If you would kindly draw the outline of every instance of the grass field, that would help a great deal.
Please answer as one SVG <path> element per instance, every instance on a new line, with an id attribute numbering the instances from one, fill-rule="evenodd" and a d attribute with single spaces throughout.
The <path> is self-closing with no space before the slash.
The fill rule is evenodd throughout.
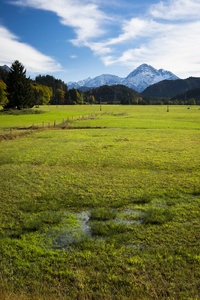
<path id="1" fill-rule="evenodd" d="M 200 117 L 200 107 L 172 106 L 168 112 L 166 106 L 102 106 L 101 112 L 99 106 L 93 106 L 76 106 L 40 107 L 46 113 L 27 115 L 0 115 L 0 129 L 3 134 L 10 133 L 9 128 L 55 122 L 61 126 L 31 131 L 27 135 L 16 136 L 0 141 L 0 293 L 2 299 L 200 299 Z"/>

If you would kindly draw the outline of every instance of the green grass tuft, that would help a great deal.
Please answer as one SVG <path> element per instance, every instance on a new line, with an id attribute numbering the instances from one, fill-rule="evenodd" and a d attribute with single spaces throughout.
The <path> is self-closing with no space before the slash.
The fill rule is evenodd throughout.
<path id="1" fill-rule="evenodd" d="M 144 224 L 163 224 L 167 222 L 169 222 L 173 220 L 174 215 L 169 209 L 165 208 L 151 208 L 147 209 L 142 217 L 142 220 Z"/>
<path id="2" fill-rule="evenodd" d="M 135 200 L 134 199 L 134 203 L 139 204 L 143 204 L 150 203 L 153 199 L 153 195 L 151 194 L 145 193 L 139 197 Z"/>
<path id="3" fill-rule="evenodd" d="M 104 222 L 96 221 L 91 222 L 91 231 L 92 235 L 97 236 L 102 236 L 104 237 L 116 235 L 132 230 L 131 227 L 123 223 L 119 223 L 115 221 L 111 220 L 111 221 Z"/>
<path id="4" fill-rule="evenodd" d="M 93 220 L 102 220 L 102 221 L 114 219 L 116 217 L 117 213 L 115 211 L 108 208 L 96 208 L 91 211 L 91 215 L 90 219 Z"/>

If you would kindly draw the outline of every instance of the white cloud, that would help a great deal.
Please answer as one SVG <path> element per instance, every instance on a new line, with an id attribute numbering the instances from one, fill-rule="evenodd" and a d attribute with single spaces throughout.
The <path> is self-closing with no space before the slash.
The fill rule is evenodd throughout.
<path id="1" fill-rule="evenodd" d="M 200 76 L 200 62 L 199 58 L 200 48 L 200 23 L 199 19 L 200 11 L 200 2 L 189 0 L 172 0 L 165 2 L 161 2 L 157 5 L 153 5 L 150 9 L 150 13 L 145 19 L 133 18 L 123 24 L 123 32 L 116 38 L 111 38 L 107 45 L 116 45 L 120 46 L 122 43 L 127 45 L 127 50 L 123 51 L 118 57 L 110 54 L 102 58 L 104 63 L 108 66 L 113 64 L 120 63 L 127 66 L 135 67 L 145 62 L 154 66 L 157 68 L 164 68 L 174 72 L 176 74 L 181 77 L 196 76 Z"/>
<path id="2" fill-rule="evenodd" d="M 73 55 L 69 56 L 73 59 L 75 59 L 79 57 L 76 55 Z"/>
<path id="3" fill-rule="evenodd" d="M 18 0 L 13 2 L 18 5 L 51 11 L 57 14 L 62 24 L 73 28 L 76 35 L 72 42 L 75 47 L 85 46 L 91 49 L 95 55 L 98 55 L 106 66 L 116 64 L 120 64 L 135 67 L 144 62 L 151 64 L 157 68 L 164 68 L 174 72 L 179 76 L 183 77 L 196 74 L 199 76 L 200 68 L 199 54 L 200 52 L 200 24 L 199 20 L 200 12 L 200 0 L 171 0 L 161 1 L 156 4 L 149 6 L 147 11 L 143 11 L 140 17 L 135 17 L 125 20 L 122 15 L 117 18 L 113 19 L 104 13 L 100 6 L 106 3 L 103 0 Z M 113 32 L 118 29 L 119 34 L 114 37 Z M 118 0 L 114 0 L 114 3 Z"/>
<path id="4" fill-rule="evenodd" d="M 122 35 L 121 33 L 117 38 L 112 38 L 105 44 L 108 45 L 113 45 L 118 44 L 132 40 L 135 40 L 142 37 L 148 37 L 160 32 L 162 33 L 165 30 L 170 30 L 168 29 L 172 27 L 170 25 L 166 25 L 159 23 L 158 23 L 151 19 L 144 19 L 146 20 L 139 18 L 133 18 L 129 21 L 125 21 L 122 27 L 123 31 Z"/>
<path id="5" fill-rule="evenodd" d="M 108 18 L 98 7 L 98 6 L 91 1 L 83 0 L 47 0 L 20 0 L 11 2 L 16 5 L 35 8 L 54 12 L 60 18 L 60 22 L 64 25 L 74 28 L 76 35 L 76 39 L 71 41 L 74 45 L 79 46 L 84 46 L 86 42 L 91 39 L 99 37 L 103 35 L 104 31 L 102 27 L 102 23 L 107 22 Z"/>
<path id="6" fill-rule="evenodd" d="M 102 56 L 111 52 L 112 52 L 111 48 L 109 47 L 108 46 L 106 42 L 87 42 L 86 41 L 85 46 L 87 46 L 97 55 Z"/>
<path id="7" fill-rule="evenodd" d="M 167 1 L 161 1 L 160 3 L 153 5 L 150 9 L 150 13 L 153 17 L 158 18 L 160 18 L 168 20 L 184 20 L 184 21 L 189 19 L 192 20 L 197 19 L 198 21 L 200 14 L 200 1 L 198 0 L 169 0 Z"/>
<path id="8" fill-rule="evenodd" d="M 116 38 L 111 38 L 107 44 L 110 45 L 118 44 L 128 40 L 131 39 L 138 37 L 138 36 L 146 34 L 147 22 L 144 20 L 138 18 L 134 18 L 129 21 L 125 21 L 122 27 L 123 33 L 121 34 Z"/>
<path id="9" fill-rule="evenodd" d="M 16 59 L 22 62 L 26 69 L 28 73 L 32 74 L 37 73 L 44 73 L 53 72 L 61 70 L 61 66 L 52 58 L 41 53 L 32 47 L 24 43 L 21 43 L 18 39 L 18 37 L 13 34 L 6 28 L 0 25 L 0 65 L 5 65 L 3 64 L 11 65 Z"/>

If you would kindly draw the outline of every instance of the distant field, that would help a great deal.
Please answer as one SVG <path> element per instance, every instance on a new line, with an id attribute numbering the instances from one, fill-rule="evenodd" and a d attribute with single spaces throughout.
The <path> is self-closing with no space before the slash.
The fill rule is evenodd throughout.
<path id="1" fill-rule="evenodd" d="M 52 126 L 55 120 L 57 124 L 59 124 L 68 118 L 70 119 L 74 118 L 78 118 L 83 116 L 87 116 L 97 112 L 100 112 L 100 108 L 96 106 L 41 106 L 38 108 L 31 109 L 36 112 L 35 114 L 15 115 L 6 115 L 0 114 L 0 133 L 3 133 L 9 131 L 11 127 L 20 127 L 25 126 L 38 125 L 42 127 L 43 125 L 48 127 L 49 123 Z"/>
<path id="2" fill-rule="evenodd" d="M 100 112 L 100 106 L 96 105 L 74 106 L 42 106 L 31 110 L 38 112 L 45 112 L 39 114 L 39 113 L 28 115 L 4 115 L 0 114 L 0 129 L 1 131 L 10 129 L 10 127 L 15 127 L 36 125 L 43 126 L 43 122 L 48 128 L 48 124 L 53 125 L 55 120 L 58 125 L 68 118 L 70 120 L 85 116 L 90 116 L 94 114 L 98 114 L 96 120 L 82 122 L 81 125 L 102 126 L 117 126 L 123 128 L 135 128 L 142 126 L 145 128 L 178 128 L 183 129 L 192 128 L 196 129 L 200 127 L 199 117 L 200 111 L 200 106 L 191 106 L 189 110 L 187 106 L 171 106 L 167 114 L 167 106 L 125 106 L 103 105 Z M 107 118 L 107 114 L 109 114 L 109 118 Z M 77 127 L 79 125 L 75 123 Z"/>
<path id="3" fill-rule="evenodd" d="M 68 118 L 67 124 L 63 123 L 62 129 L 55 127 L 30 133 L 15 139 L 1 140 L 0 145 L 0 293 L 4 299 L 200 299 L 200 293 L 200 156 L 200 107 L 171 106 L 168 113 L 166 106 L 102 106 L 101 112 L 99 106 L 93 106 L 76 106 L 40 107 L 47 113 L 21 116 L 0 115 L 0 130 L 4 133 L 10 134 L 9 128 L 45 123 L 60 124 Z"/>

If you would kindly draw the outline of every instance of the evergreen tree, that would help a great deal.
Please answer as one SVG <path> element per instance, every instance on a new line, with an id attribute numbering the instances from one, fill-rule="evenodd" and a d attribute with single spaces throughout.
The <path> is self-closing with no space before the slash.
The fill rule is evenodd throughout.
<path id="1" fill-rule="evenodd" d="M 34 106 L 34 97 L 33 90 L 31 86 L 31 82 L 30 78 L 26 78 L 26 70 L 25 70 L 23 65 L 17 60 L 12 64 L 10 71 L 8 75 L 7 84 L 8 101 L 9 101 L 5 106 L 5 108 L 16 108 L 17 106 L 17 109 L 29 108 Z"/>
<path id="2" fill-rule="evenodd" d="M 82 104 L 81 97 L 80 93 L 74 88 L 72 89 L 69 90 L 69 91 L 71 102 L 71 104 L 75 105 L 78 104 Z"/>

